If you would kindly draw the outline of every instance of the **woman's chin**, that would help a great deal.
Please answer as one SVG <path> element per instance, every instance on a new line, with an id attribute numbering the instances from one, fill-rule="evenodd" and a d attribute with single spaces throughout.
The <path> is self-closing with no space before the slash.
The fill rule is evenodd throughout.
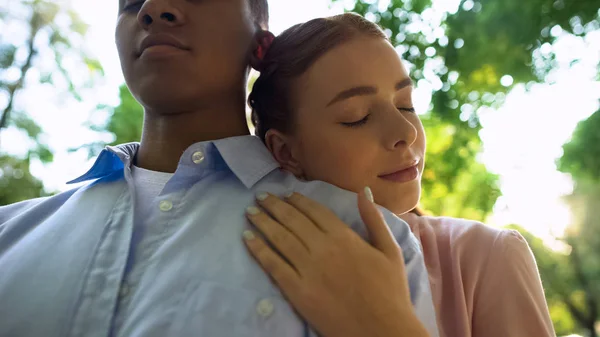
<path id="1" fill-rule="evenodd" d="M 379 204 L 395 214 L 400 215 L 408 212 L 415 208 L 418 205 L 420 197 L 420 182 L 416 181 L 412 186 L 406 186 L 400 190 L 388 191 L 378 194 L 375 190 L 375 201 Z"/>

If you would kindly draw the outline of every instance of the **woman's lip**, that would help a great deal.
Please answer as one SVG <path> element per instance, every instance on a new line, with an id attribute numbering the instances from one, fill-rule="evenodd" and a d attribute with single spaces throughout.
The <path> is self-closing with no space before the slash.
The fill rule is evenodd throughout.
<path id="1" fill-rule="evenodd" d="M 419 174 L 418 163 L 414 165 L 402 170 L 388 174 L 382 175 L 378 177 L 386 180 L 396 182 L 406 182 L 411 181 L 417 178 Z"/>

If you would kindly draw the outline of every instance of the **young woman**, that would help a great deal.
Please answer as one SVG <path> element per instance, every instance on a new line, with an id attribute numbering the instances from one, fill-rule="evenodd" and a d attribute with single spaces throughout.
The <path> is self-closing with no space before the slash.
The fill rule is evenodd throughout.
<path id="1" fill-rule="evenodd" d="M 473 221 L 449 218 L 421 217 L 409 212 L 417 205 L 420 195 L 420 181 L 424 166 L 426 141 L 424 130 L 412 103 L 412 83 L 398 55 L 380 28 L 355 14 L 344 15 L 314 20 L 290 28 L 275 39 L 267 52 L 260 50 L 261 61 L 254 65 L 261 73 L 249 98 L 257 135 L 262 139 L 282 168 L 305 180 L 322 180 L 351 191 L 360 192 L 368 185 L 377 203 L 402 216 L 420 239 L 429 275 L 441 336 L 456 337 L 555 336 L 534 258 L 526 242 L 517 232 L 491 228 Z M 286 258 L 279 260 L 261 238 L 246 241 L 252 253 L 279 285 L 297 310 L 320 331 L 330 331 L 329 337 L 338 331 L 325 320 L 335 311 L 330 294 L 341 288 L 336 294 L 343 298 L 343 289 L 353 293 L 360 287 L 372 287 L 370 299 L 384 298 L 387 290 L 373 282 L 350 282 L 346 277 L 350 270 L 374 273 L 372 278 L 383 277 L 379 266 L 350 252 L 342 254 L 332 247 L 349 247 L 343 238 L 312 237 L 298 229 L 316 227 L 327 234 L 317 213 L 326 212 L 295 193 L 284 201 L 295 208 L 288 211 L 287 217 L 249 215 L 250 220 Z M 381 247 L 382 238 L 379 231 L 371 240 L 375 248 L 387 256 L 387 250 Z M 291 252 L 284 250 L 296 241 L 304 242 L 306 248 Z M 338 308 L 354 304 L 356 299 L 348 298 L 337 302 Z M 276 197 L 258 203 L 269 211 L 270 203 L 280 202 Z M 377 229 L 382 220 L 374 219 L 369 227 Z M 314 275 L 325 282 L 313 282 Z M 317 240 L 319 244 L 305 244 Z"/>

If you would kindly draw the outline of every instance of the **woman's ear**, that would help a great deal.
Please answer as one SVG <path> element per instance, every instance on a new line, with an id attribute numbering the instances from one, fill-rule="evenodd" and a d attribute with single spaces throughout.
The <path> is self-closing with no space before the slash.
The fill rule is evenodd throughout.
<path id="1" fill-rule="evenodd" d="M 282 169 L 286 170 L 293 174 L 297 177 L 300 178 L 304 177 L 304 173 L 299 160 L 297 159 L 293 150 L 293 146 L 290 137 L 274 129 L 267 130 L 265 137 L 265 144 Z"/>
<path id="2" fill-rule="evenodd" d="M 272 43 L 275 38 L 274 34 L 269 31 L 265 30 L 258 30 L 255 34 L 251 48 L 250 59 L 250 64 L 253 69 L 260 71 L 261 69 L 262 62 Z"/>

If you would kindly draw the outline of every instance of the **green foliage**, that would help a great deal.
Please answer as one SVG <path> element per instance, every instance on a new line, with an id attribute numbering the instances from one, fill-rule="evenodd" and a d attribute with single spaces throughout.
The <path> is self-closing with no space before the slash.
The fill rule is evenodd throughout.
<path id="1" fill-rule="evenodd" d="M 378 23 L 389 33 L 391 40 L 411 67 L 411 76 L 418 82 L 425 79 L 434 86 L 431 111 L 422 118 L 428 137 L 427 165 L 423 180 L 423 206 L 435 214 L 467 217 L 482 220 L 488 215 L 500 194 L 496 176 L 488 172 L 476 159 L 481 147 L 478 111 L 483 106 L 500 107 L 506 94 L 514 84 L 542 81 L 547 73 L 555 65 L 553 55 L 541 55 L 537 50 L 542 44 L 554 42 L 552 27 L 559 26 L 565 31 L 580 35 L 600 28 L 597 1 L 512 0 L 462 1 L 454 14 L 443 14 L 440 22 L 428 22 L 424 17 L 432 17 L 431 2 L 426 0 L 391 0 L 387 8 L 381 8 L 378 2 L 367 0 L 357 0 L 352 10 Z M 510 75 L 503 85 L 501 79 L 506 75 Z"/>
<path id="2" fill-rule="evenodd" d="M 0 205 L 5 205 L 24 200 L 44 196 L 45 194 L 41 181 L 32 176 L 29 169 L 29 160 L 17 158 L 5 155 L 0 155 Z"/>
<path id="3" fill-rule="evenodd" d="M 581 297 L 579 305 L 571 311 L 579 326 L 584 327 L 592 337 L 597 335 L 592 326 L 600 321 L 600 266 L 600 206 L 600 131 L 600 110 L 593 114 L 587 119 L 579 123 L 574 132 L 570 141 L 563 146 L 563 155 L 558 161 L 558 169 L 571 175 L 575 182 L 575 188 L 572 194 L 565 199 L 570 206 L 574 220 L 567 233 L 565 240 L 573 249 L 573 259 L 569 261 L 571 266 L 576 269 L 577 279 L 575 284 L 577 284 L 576 290 Z"/>
<path id="4" fill-rule="evenodd" d="M 480 147 L 480 141 L 478 137 L 473 137 L 469 129 L 465 126 L 451 124 L 443 121 L 435 115 L 429 115 L 422 118 L 428 139 L 427 162 L 422 180 L 423 192 L 421 200 L 422 205 L 437 214 L 480 220 L 484 220 L 493 207 L 496 200 L 501 193 L 496 183 L 497 176 L 488 172 L 484 165 L 475 160 L 475 156 Z"/>
<path id="5" fill-rule="evenodd" d="M 11 45 L 0 45 L 0 69 L 5 69 L 11 66 L 14 62 L 15 56 L 17 49 L 15 46 Z"/>
<path id="6" fill-rule="evenodd" d="M 120 104 L 115 107 L 104 105 L 99 105 L 96 109 L 109 111 L 110 115 L 105 124 L 90 126 L 93 131 L 108 133 L 113 134 L 114 140 L 107 145 L 114 145 L 132 142 L 138 142 L 141 140 L 144 111 L 142 107 L 134 98 L 126 85 L 121 85 L 119 89 Z M 89 158 L 97 156 L 100 152 L 107 144 L 103 143 L 93 143 L 82 146 L 88 151 Z M 73 151 L 78 149 L 71 149 Z"/>
<path id="7" fill-rule="evenodd" d="M 569 254 L 558 254 L 545 247 L 540 240 L 521 230 L 529 242 L 536 257 L 542 278 L 546 287 L 546 293 L 557 332 L 574 332 L 585 333 L 590 336 L 598 336 L 595 327 L 600 318 L 600 248 L 600 191 L 600 114 L 598 110 L 587 119 L 579 123 L 574 132 L 570 141 L 563 146 L 563 155 L 558 161 L 558 169 L 571 175 L 575 183 L 574 193 L 564 199 L 569 205 L 574 218 L 564 238 L 560 240 L 571 249 Z"/>
<path id="8" fill-rule="evenodd" d="M 0 28 L 0 72 L 8 70 L 19 75 L 14 81 L 0 81 L 0 92 L 6 93 L 8 100 L 6 106 L 0 106 L 0 131 L 9 126 L 21 131 L 32 140 L 32 148 L 27 151 L 25 158 L 17 158 L 0 153 L 4 172 L 16 172 L 16 174 L 4 174 L 1 179 L 3 188 L 0 197 L 0 205 L 43 195 L 43 189 L 40 182 L 29 174 L 29 162 L 35 158 L 45 163 L 53 161 L 53 154 L 42 139 L 43 129 L 24 111 L 20 110 L 19 93 L 26 90 L 31 83 L 24 81 L 30 70 L 35 67 L 40 73 L 39 84 L 50 84 L 57 90 L 57 96 L 63 92 L 55 86 L 55 80 L 60 76 L 66 84 L 66 90 L 76 99 L 81 99 L 80 90 L 92 85 L 96 76 L 103 75 L 102 67 L 97 60 L 87 55 L 80 47 L 88 27 L 64 1 L 61 5 L 49 0 L 16 0 L 9 3 L 12 9 L 9 13 L 3 9 L 4 4 L 0 5 L 1 20 L 0 25 L 10 25 L 18 27 L 27 32 L 27 39 L 21 44 L 9 44 L 10 39 L 3 37 L 4 31 Z M 78 61 L 88 72 L 77 70 L 77 76 L 73 76 L 65 67 L 62 60 L 66 58 Z M 48 62 L 39 62 L 40 58 L 55 59 L 54 65 L 48 68 Z M 49 48 L 39 48 L 44 45 Z M 9 165 L 14 165 L 11 170 Z"/>
<path id="9" fill-rule="evenodd" d="M 41 83 L 53 83 L 53 73 L 61 73 L 67 84 L 68 89 L 75 98 L 80 99 L 79 92 L 80 86 L 74 83 L 73 79 L 86 79 L 84 86 L 91 86 L 95 76 L 103 74 L 102 68 L 99 62 L 85 53 L 75 41 L 81 41 L 85 35 L 88 27 L 66 3 L 60 5 L 48 0 L 21 0 L 12 2 L 11 6 L 25 10 L 14 13 L 27 13 L 26 16 L 8 14 L 3 17 L 3 24 L 15 24 L 20 25 L 29 33 L 28 38 L 23 45 L 17 45 L 4 43 L 0 45 L 0 70 L 19 70 L 19 77 L 12 83 L 0 83 L 0 90 L 8 92 L 9 98 L 8 105 L 2 108 L 0 130 L 11 124 L 17 127 L 24 126 L 24 131 L 35 141 L 39 141 L 38 137 L 41 133 L 41 129 L 22 112 L 17 117 L 14 110 L 17 93 L 24 89 L 26 75 L 31 68 L 37 66 L 36 60 L 40 56 L 37 45 L 45 45 L 49 47 L 52 55 L 42 55 L 46 58 L 55 58 L 55 68 L 44 72 L 40 79 Z M 88 67 L 89 73 L 78 73 L 76 77 L 71 75 L 64 67 L 63 62 L 65 56 L 77 59 Z M 17 53 L 25 55 L 24 59 L 16 59 Z M 64 22 L 67 17 L 69 22 L 66 26 L 57 22 Z M 0 41 L 4 40 L 0 34 Z"/>
<path id="10" fill-rule="evenodd" d="M 573 333 L 585 333 L 590 336 L 596 336 L 595 326 L 599 319 L 600 307 L 600 265 L 600 224 L 597 220 L 600 215 L 600 183 L 596 182 L 580 186 L 568 199 L 574 214 L 575 221 L 565 236 L 559 240 L 569 249 L 568 253 L 560 253 L 552 250 L 545 246 L 542 240 L 518 226 L 511 226 L 521 232 L 528 242 L 536 258 L 554 324 L 558 335 Z"/>
<path id="11" fill-rule="evenodd" d="M 600 180 L 600 110 L 598 110 L 586 120 L 580 122 L 577 126 L 570 141 L 563 146 L 563 155 L 558 162 L 558 169 L 563 172 L 571 174 L 576 181 L 596 180 Z"/>
<path id="12" fill-rule="evenodd" d="M 115 135 L 115 139 L 111 145 L 120 144 L 129 142 L 140 141 L 142 132 L 143 114 L 143 108 L 133 97 L 126 86 L 122 85 L 119 90 L 120 94 L 121 104 L 114 109 L 111 117 L 105 129 Z"/>

